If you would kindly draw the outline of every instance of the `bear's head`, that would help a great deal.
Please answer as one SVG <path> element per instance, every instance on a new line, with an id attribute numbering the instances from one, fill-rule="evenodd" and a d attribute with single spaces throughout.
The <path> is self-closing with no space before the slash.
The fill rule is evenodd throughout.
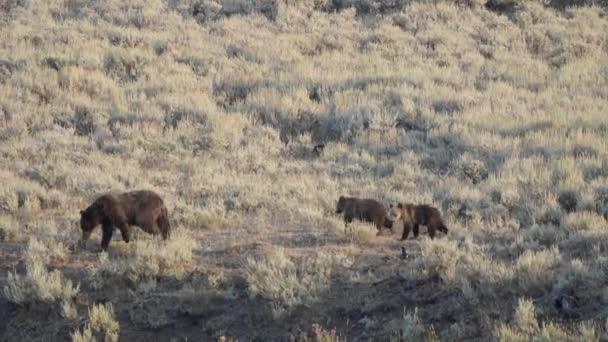
<path id="1" fill-rule="evenodd" d="M 336 214 L 339 214 L 343 212 L 345 208 L 346 204 L 346 199 L 344 196 L 340 196 L 338 201 L 336 210 Z"/>
<path id="2" fill-rule="evenodd" d="M 389 219 L 394 222 L 402 220 L 403 217 L 405 213 L 405 208 L 403 204 L 402 203 L 398 203 L 396 207 L 391 204 L 390 206 L 389 213 Z"/>
<path id="3" fill-rule="evenodd" d="M 94 204 L 84 210 L 81 210 L 80 213 L 81 217 L 80 222 L 80 227 L 82 231 L 82 240 L 87 240 L 90 236 L 93 230 L 101 221 L 102 216 L 100 211 L 101 209 L 98 205 Z"/>

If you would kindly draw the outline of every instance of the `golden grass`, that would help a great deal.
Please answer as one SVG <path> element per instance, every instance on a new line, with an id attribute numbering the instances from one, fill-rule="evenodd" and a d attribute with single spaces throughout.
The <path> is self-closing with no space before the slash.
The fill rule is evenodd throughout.
<path id="1" fill-rule="evenodd" d="M 608 23 L 602 7 L 590 6 L 557 11 L 537 1 L 519 1 L 514 12 L 496 13 L 481 6 L 483 1 L 465 1 L 468 6 L 456 6 L 454 1 L 230 1 L 226 0 L 48 1 L 0 1 L 0 184 L 0 242 L 22 247 L 29 263 L 24 272 L 11 271 L 4 287 L 7 300 L 20 304 L 32 298 L 63 302 L 79 291 L 57 271 L 47 272 L 47 266 L 85 262 L 97 292 L 115 280 L 130 279 L 133 285 L 162 276 L 186 283 L 211 263 L 241 266 L 229 271 L 246 276 L 249 294 L 270 301 L 277 317 L 301 304 L 318 308 L 318 298 L 334 288 L 334 274 L 365 272 L 362 261 L 343 263 L 350 258 L 335 255 L 330 245 L 350 239 L 362 245 L 362 260 L 380 250 L 391 260 L 392 244 L 372 246 L 376 228 L 354 222 L 352 235 L 343 240 L 341 219 L 335 215 L 335 202 L 341 194 L 376 198 L 386 203 L 429 202 L 440 208 L 451 231 L 448 237 L 432 241 L 420 236 L 421 256 L 398 267 L 406 281 L 443 282 L 437 287 L 480 309 L 471 322 L 453 328 L 443 314 L 463 314 L 465 307 L 442 310 L 422 306 L 407 320 L 426 327 L 426 317 L 443 317 L 434 330 L 441 339 L 473 330 L 475 336 L 510 338 L 581 336 L 592 339 L 604 333 L 605 281 L 605 252 L 608 247 L 608 153 L 608 68 Z M 145 236 L 127 245 L 114 239 L 109 252 L 95 261 L 87 260 L 87 250 L 69 253 L 69 247 L 78 237 L 78 214 L 98 193 L 147 187 L 162 194 L 177 232 L 165 243 Z M 547 323 L 563 314 L 553 306 L 553 298 L 585 286 L 576 311 L 590 326 L 566 320 L 534 326 L 487 320 L 494 305 L 519 311 L 530 322 L 530 305 L 517 302 L 524 294 L 545 299 L 535 303 L 534 319 Z M 285 249 L 258 257 L 253 254 L 211 256 L 233 245 L 243 249 L 262 241 Z M 67 301 L 62 310 L 63 319 L 70 320 L 76 310 Z M 84 329 L 77 338 L 88 341 L 94 334 Z M 379 275 L 391 261 L 373 266 Z M 326 144 L 320 155 L 312 151 L 316 144 Z M 369 336 L 380 336 L 379 323 Z"/>

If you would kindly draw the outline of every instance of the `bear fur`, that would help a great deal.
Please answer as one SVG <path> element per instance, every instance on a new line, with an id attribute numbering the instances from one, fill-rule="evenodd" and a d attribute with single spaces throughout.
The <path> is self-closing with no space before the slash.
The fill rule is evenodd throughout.
<path id="1" fill-rule="evenodd" d="M 434 239 L 437 230 L 446 234 L 448 233 L 448 228 L 444 223 L 438 209 L 432 206 L 425 204 L 419 205 L 398 203 L 397 208 L 391 205 L 390 216 L 393 221 L 402 221 L 404 225 L 403 233 L 401 239 L 402 240 L 406 240 L 413 226 L 414 236 L 416 239 L 419 234 L 419 225 L 423 225 L 427 227 L 428 233 L 431 239 Z"/>
<path id="2" fill-rule="evenodd" d="M 102 228 L 102 233 L 101 250 L 107 250 L 115 227 L 120 230 L 123 240 L 128 243 L 130 240 L 130 226 L 134 225 L 139 227 L 144 231 L 153 235 L 162 235 L 163 240 L 167 240 L 170 236 L 171 229 L 168 217 L 168 212 L 161 197 L 157 193 L 147 190 L 138 190 L 115 194 L 106 194 L 99 197 L 89 206 L 85 209 L 80 211 L 81 216 L 80 225 L 82 232 L 82 237 L 81 242 L 88 240 L 94 228 L 101 224 Z"/>
<path id="3" fill-rule="evenodd" d="M 364 199 L 352 197 L 340 196 L 337 205 L 336 214 L 343 214 L 345 225 L 345 231 L 346 231 L 348 223 L 352 223 L 353 219 L 357 219 L 366 222 L 370 222 L 374 224 L 378 230 L 377 236 L 379 235 L 383 227 L 389 228 L 392 231 L 393 222 L 389 219 L 388 212 L 384 205 L 377 201 L 372 199 Z"/>

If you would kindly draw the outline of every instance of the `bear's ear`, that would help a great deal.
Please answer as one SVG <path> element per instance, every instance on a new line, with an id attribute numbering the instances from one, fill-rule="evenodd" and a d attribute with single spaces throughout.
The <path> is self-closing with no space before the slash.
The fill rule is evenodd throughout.
<path id="1" fill-rule="evenodd" d="M 344 201 L 345 199 L 345 198 L 343 195 L 339 197 L 339 201 Z"/>
<path id="2" fill-rule="evenodd" d="M 403 204 L 399 202 L 397 206 L 399 209 L 403 209 Z"/>
<path id="3" fill-rule="evenodd" d="M 84 211 L 82 210 L 80 210 L 80 215 L 84 215 Z"/>
<path id="4" fill-rule="evenodd" d="M 389 208 L 392 209 L 393 208 L 393 204 L 391 203 L 389 203 Z"/>

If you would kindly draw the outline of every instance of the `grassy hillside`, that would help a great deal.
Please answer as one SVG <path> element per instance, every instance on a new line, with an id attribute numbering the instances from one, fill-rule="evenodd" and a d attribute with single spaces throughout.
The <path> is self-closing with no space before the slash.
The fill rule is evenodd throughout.
<path id="1" fill-rule="evenodd" d="M 0 0 L 0 290 L 1 340 L 216 341 L 309 341 L 528 340 L 536 337 L 546 340 L 608 340 L 608 19 L 602 7 L 563 8 L 564 2 L 518 1 L 461 1 L 307 0 L 301 1 L 187 0 Z M 80 212 L 100 193 L 146 188 L 159 192 L 167 203 L 175 233 L 164 243 L 135 228 L 135 241 L 126 245 L 117 233 L 107 253 L 95 254 L 101 235 L 99 228 L 84 248 L 77 248 Z M 339 195 L 370 197 L 389 203 L 406 202 L 435 204 L 442 211 L 451 232 L 432 241 L 425 235 L 400 243 L 400 228 L 376 238 L 373 226 L 357 222 L 349 234 L 334 209 Z M 399 256 L 401 245 L 413 256 L 403 261 Z M 312 150 L 317 144 L 326 145 L 320 154 Z"/>

